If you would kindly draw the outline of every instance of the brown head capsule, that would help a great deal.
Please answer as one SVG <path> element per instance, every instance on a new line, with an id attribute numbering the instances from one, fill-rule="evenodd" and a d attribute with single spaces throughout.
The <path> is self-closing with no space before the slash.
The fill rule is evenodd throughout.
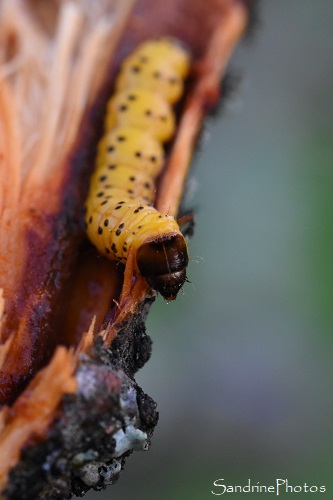
<path id="1" fill-rule="evenodd" d="M 140 273 L 147 281 L 152 288 L 160 293 L 167 300 L 174 300 L 186 279 L 186 268 L 188 264 L 188 260 L 187 245 L 183 236 L 181 233 L 171 234 L 164 234 L 159 237 L 146 240 L 138 249 L 136 258 Z"/>

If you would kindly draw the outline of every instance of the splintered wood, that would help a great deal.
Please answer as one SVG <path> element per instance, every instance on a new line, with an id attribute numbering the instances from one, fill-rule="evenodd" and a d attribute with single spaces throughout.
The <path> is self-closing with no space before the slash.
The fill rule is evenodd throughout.
<path id="1" fill-rule="evenodd" d="M 166 174 L 162 180 L 156 205 L 159 210 L 174 216 L 177 215 L 187 174 L 195 146 L 195 142 L 201 127 L 205 114 L 216 105 L 220 97 L 220 83 L 232 53 L 235 47 L 246 28 L 248 19 L 247 11 L 242 4 L 234 3 L 226 12 L 216 26 L 206 52 L 202 58 L 197 64 L 197 71 L 201 73 L 200 78 L 188 97 L 179 127 L 178 133 L 171 153 Z"/>
<path id="2" fill-rule="evenodd" d="M 59 268 L 63 253 L 73 245 L 70 234 L 62 244 L 59 236 L 68 230 L 68 217 L 63 208 L 67 181 L 71 167 L 70 157 L 86 114 L 101 90 L 118 41 L 135 0 L 119 2 L 95 2 L 93 9 L 90 1 L 78 1 L 48 2 L 49 8 L 37 1 L 1 0 L 0 5 L 0 220 L 1 227 L 0 250 L 0 287 L 3 291 L 4 309 L 1 332 L 2 344 L 11 336 L 11 352 L 3 351 L 0 378 L 2 385 L 1 401 L 11 400 L 11 388 L 27 377 L 35 359 L 36 367 L 47 360 L 43 351 L 47 342 L 52 351 L 55 344 L 49 331 L 44 331 L 43 338 L 50 337 L 46 342 L 39 342 L 39 332 L 50 327 L 49 317 L 56 311 L 55 301 L 61 301 L 59 279 L 66 279 L 66 268 L 62 273 Z M 78 206 L 83 202 L 73 198 Z M 58 247 L 54 241 L 58 234 Z"/>
<path id="3" fill-rule="evenodd" d="M 41 370 L 9 411 L 6 407 L 0 414 L 1 419 L 0 426 L 0 455 L 2 459 L 0 463 L 0 491 L 6 482 L 9 469 L 16 463 L 19 458 L 22 447 L 29 443 L 29 439 L 38 442 L 45 434 L 50 422 L 54 419 L 56 410 L 64 394 L 75 392 L 77 385 L 73 373 L 75 365 L 73 354 L 60 346 L 47 367 Z"/>
<path id="4" fill-rule="evenodd" d="M 5 298 L 14 288 L 25 261 L 22 253 L 12 264 L 11 259 L 19 246 L 24 247 L 23 236 L 28 209 L 36 206 L 51 182 L 52 188 L 61 181 L 66 172 L 58 167 L 65 161 L 75 140 L 84 115 L 98 93 L 117 42 L 134 0 L 119 3 L 115 2 L 98 2 L 99 8 L 90 8 L 89 2 L 62 2 L 59 10 L 55 33 L 48 33 L 25 1 L 13 0 L 2 0 L 0 22 L 0 185 L 1 192 L 0 203 L 1 228 L 5 229 L 0 240 L 0 275 L 6 277 L 1 284 L 5 289 Z"/>

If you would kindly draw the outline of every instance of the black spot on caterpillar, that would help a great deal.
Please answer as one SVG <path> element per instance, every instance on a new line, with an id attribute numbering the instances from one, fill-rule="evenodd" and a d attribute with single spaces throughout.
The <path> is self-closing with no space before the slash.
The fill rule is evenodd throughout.
<path id="1" fill-rule="evenodd" d="M 95 170 L 92 176 L 86 207 L 86 223 L 88 236 L 99 252 L 109 258 L 125 263 L 130 250 L 134 260 L 134 271 L 144 277 L 151 287 L 160 293 L 167 300 L 174 300 L 186 279 L 186 269 L 188 262 L 187 244 L 174 217 L 160 214 L 153 206 L 155 190 L 155 179 L 161 170 L 164 160 L 164 151 L 163 144 L 172 137 L 175 127 L 174 113 L 171 105 L 179 99 L 183 90 L 183 82 L 189 70 L 189 54 L 179 43 L 169 37 L 155 40 L 149 40 L 141 45 L 124 60 L 116 84 L 116 92 L 108 102 L 104 135 L 99 144 Z"/>

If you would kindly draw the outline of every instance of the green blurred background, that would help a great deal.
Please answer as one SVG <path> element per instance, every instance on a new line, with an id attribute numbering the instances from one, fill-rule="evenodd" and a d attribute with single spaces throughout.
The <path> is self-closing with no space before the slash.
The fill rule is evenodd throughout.
<path id="1" fill-rule="evenodd" d="M 210 493 L 215 479 L 224 478 L 226 484 L 246 484 L 249 477 L 254 484 L 273 484 L 276 478 L 288 478 L 291 485 L 326 485 L 327 493 L 296 493 L 281 497 L 333 499 L 333 365 L 333 39 L 333 0 L 266 0 L 261 2 L 260 21 L 254 42 L 241 45 L 232 59 L 231 69 L 242 77 L 240 86 L 217 120 L 209 120 L 202 148 L 194 163 L 189 185 L 197 184 L 197 189 L 187 203 L 197 214 L 195 235 L 190 242 L 191 263 L 188 274 L 191 281 L 175 303 L 167 304 L 159 299 L 152 309 L 146 326 L 154 342 L 152 358 L 137 376 L 138 383 L 158 402 L 160 417 L 150 452 L 136 452 L 129 458 L 118 483 L 102 493 L 89 493 L 86 500 L 201 499 L 218 498 Z M 275 494 L 250 494 L 251 498 L 265 499 Z M 232 494 L 228 498 L 244 498 L 244 494 Z"/>

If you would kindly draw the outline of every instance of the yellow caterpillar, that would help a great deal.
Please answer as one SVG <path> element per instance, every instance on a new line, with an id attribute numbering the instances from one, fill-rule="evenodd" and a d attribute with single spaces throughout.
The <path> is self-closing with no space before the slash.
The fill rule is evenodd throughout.
<path id="1" fill-rule="evenodd" d="M 171 105 L 179 99 L 183 91 L 183 82 L 189 70 L 189 53 L 173 39 L 163 38 L 145 42 L 124 60 L 116 84 L 116 93 L 108 102 L 105 124 L 105 132 L 99 144 L 95 170 L 92 176 L 86 206 L 86 221 L 88 237 L 100 253 L 111 259 L 126 263 L 130 250 L 133 257 L 134 271 L 144 277 L 152 288 L 159 292 L 167 300 L 174 300 L 186 279 L 186 269 L 188 262 L 187 245 L 176 221 L 173 217 L 160 213 L 152 206 L 155 192 L 155 179 L 160 172 L 164 162 L 164 152 L 163 143 L 171 139 L 175 128 L 175 118 Z"/>

